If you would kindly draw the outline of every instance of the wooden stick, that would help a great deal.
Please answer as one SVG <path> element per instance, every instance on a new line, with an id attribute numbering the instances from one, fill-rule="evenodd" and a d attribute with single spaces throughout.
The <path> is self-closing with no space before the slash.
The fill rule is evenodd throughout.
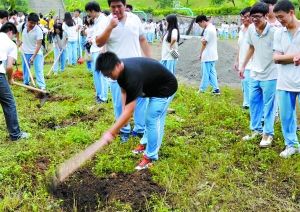
<path id="1" fill-rule="evenodd" d="M 45 94 L 47 94 L 50 93 L 44 90 L 40 89 L 30 86 L 22 84 L 17 82 L 13 82 L 13 84 L 18 86 L 26 88 L 30 90 L 39 92 Z"/>
<path id="2" fill-rule="evenodd" d="M 47 52 L 44 56 L 44 60 L 52 51 L 53 53 L 54 49 L 51 49 L 51 50 Z"/>
<path id="3" fill-rule="evenodd" d="M 36 86 L 36 85 L 34 81 L 33 77 L 31 73 L 29 65 L 26 59 L 25 55 L 21 50 L 21 53 L 23 57 L 23 59 L 27 69 L 28 69 L 29 75 L 32 83 L 35 88 Z M 24 69 L 23 72 L 25 71 Z"/>
<path id="4" fill-rule="evenodd" d="M 59 60 L 64 50 L 65 49 L 62 49 L 59 54 L 58 57 L 58 59 L 57 57 L 53 64 L 51 68 L 47 74 L 47 77 L 49 77 L 55 65 Z"/>
<path id="5" fill-rule="evenodd" d="M 62 182 L 78 169 L 84 163 L 91 158 L 106 145 L 110 143 L 105 140 L 98 140 L 92 144 L 86 148 L 86 149 L 69 159 L 65 162 L 61 164 L 59 168 L 56 171 L 56 176 L 53 177 L 53 181 L 52 183 L 54 187 L 54 190 L 56 186 Z"/>

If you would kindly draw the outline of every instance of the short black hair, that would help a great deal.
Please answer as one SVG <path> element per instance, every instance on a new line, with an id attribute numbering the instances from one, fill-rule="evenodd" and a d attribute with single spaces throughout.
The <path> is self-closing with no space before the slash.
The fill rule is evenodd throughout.
<path id="1" fill-rule="evenodd" d="M 11 31 L 14 33 L 12 34 L 17 34 L 17 31 L 18 33 L 16 26 L 12 23 L 8 22 L 3 25 L 2 26 L 0 30 L 0 32 L 6 33 Z"/>
<path id="2" fill-rule="evenodd" d="M 111 52 L 107 51 L 109 52 L 102 53 L 97 57 L 96 64 L 96 70 L 101 71 L 104 76 L 109 76 L 112 72 L 117 64 L 121 63 L 121 61 L 117 56 L 115 53 Z"/>
<path id="3" fill-rule="evenodd" d="M 107 1 L 109 6 L 110 6 L 112 2 L 122 2 L 123 5 L 126 5 L 126 0 L 109 0 Z"/>
<path id="4" fill-rule="evenodd" d="M 4 10 L 0 10 L 0 19 L 7 18 L 9 17 L 9 15 L 8 11 Z"/>
<path id="5" fill-rule="evenodd" d="M 39 16 L 35 13 L 30 13 L 28 16 L 27 20 L 30 21 L 37 23 L 38 23 L 39 19 Z"/>
<path id="6" fill-rule="evenodd" d="M 85 11 L 90 11 L 101 12 L 101 9 L 99 3 L 95 1 L 91 1 L 93 2 L 88 2 L 85 6 Z"/>
<path id="7" fill-rule="evenodd" d="M 293 3 L 288 0 L 281 0 L 283 1 L 279 1 L 275 6 L 273 10 L 273 12 L 277 12 L 282 11 L 287 13 L 291 11 L 291 10 L 295 10 L 295 8 L 293 4 Z"/>
<path id="8" fill-rule="evenodd" d="M 195 22 L 198 23 L 204 21 L 209 21 L 207 17 L 204 15 L 198 15 L 196 18 Z"/>
<path id="9" fill-rule="evenodd" d="M 240 15 L 245 15 L 246 13 L 250 13 L 251 9 L 251 7 L 248 7 L 244 8 L 242 11 L 241 9 Z"/>
<path id="10" fill-rule="evenodd" d="M 277 0 L 260 0 L 260 2 L 268 4 L 275 5 L 277 2 Z"/>
<path id="11" fill-rule="evenodd" d="M 75 9 L 74 12 L 78 12 L 80 15 L 81 11 L 80 9 L 79 9 Z"/>
<path id="12" fill-rule="evenodd" d="M 131 4 L 127 4 L 126 7 L 127 8 L 131 11 L 133 11 L 133 6 Z"/>
<path id="13" fill-rule="evenodd" d="M 262 2 L 257 2 L 259 3 L 254 4 L 250 11 L 250 15 L 258 13 L 260 13 L 264 15 L 268 14 L 269 12 L 269 8 L 267 4 Z"/>

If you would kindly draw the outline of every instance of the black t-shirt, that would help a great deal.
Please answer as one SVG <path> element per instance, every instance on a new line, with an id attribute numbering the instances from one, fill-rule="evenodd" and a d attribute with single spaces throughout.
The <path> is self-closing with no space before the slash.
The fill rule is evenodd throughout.
<path id="1" fill-rule="evenodd" d="M 162 98 L 171 96 L 177 91 L 178 85 L 177 81 L 174 75 L 167 69 L 161 64 L 157 61 L 153 59 L 140 57 L 123 59 L 121 60 L 124 64 L 124 69 L 122 73 L 119 77 L 117 81 L 121 88 L 125 90 L 127 95 L 126 100 L 126 104 L 130 103 L 139 97 L 158 97 Z"/>

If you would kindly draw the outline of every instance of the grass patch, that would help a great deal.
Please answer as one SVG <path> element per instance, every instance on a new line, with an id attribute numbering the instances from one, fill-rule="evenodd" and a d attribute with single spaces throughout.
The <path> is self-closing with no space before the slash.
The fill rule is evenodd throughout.
<path id="1" fill-rule="evenodd" d="M 242 142 L 240 138 L 248 132 L 249 114 L 241 109 L 240 91 L 222 87 L 222 95 L 218 97 L 208 94 L 198 94 L 194 88 L 181 85 L 171 105 L 176 112 L 167 116 L 165 135 L 160 154 L 160 158 L 150 170 L 152 180 L 161 187 L 164 188 L 164 192 L 147 199 L 143 209 L 150 211 L 160 211 L 173 210 L 186 211 L 209 210 L 235 210 L 268 211 L 279 210 L 300 211 L 300 154 L 289 159 L 283 159 L 278 156 L 284 145 L 279 123 L 276 124 L 276 135 L 273 147 L 268 149 L 262 149 L 258 147 L 259 140 L 248 142 Z M 2 112 L 0 118 L 3 123 L 0 128 L 0 211 L 31 211 L 60 210 L 63 206 L 63 201 L 52 196 L 46 189 L 46 185 L 53 173 L 56 166 L 98 139 L 101 135 L 114 121 L 112 104 L 95 105 L 93 84 L 91 75 L 86 71 L 84 66 L 68 68 L 66 72 L 47 80 L 47 86 L 54 95 L 61 97 L 47 103 L 41 108 L 37 107 L 38 101 L 32 94 L 19 87 L 12 87 L 16 100 L 20 122 L 22 129 L 31 133 L 31 139 L 15 143 L 8 141 Z M 127 144 L 120 144 L 118 139 L 114 142 L 85 166 L 96 176 L 102 179 L 108 179 L 120 176 L 126 177 L 134 172 L 134 168 L 140 157 L 132 155 L 131 150 L 138 144 L 138 139 L 131 138 Z M 97 210 L 131 210 L 131 206 L 119 199 L 112 199 L 110 205 L 100 201 L 97 205 Z M 50 66 L 46 66 L 45 73 L 49 70 Z"/>

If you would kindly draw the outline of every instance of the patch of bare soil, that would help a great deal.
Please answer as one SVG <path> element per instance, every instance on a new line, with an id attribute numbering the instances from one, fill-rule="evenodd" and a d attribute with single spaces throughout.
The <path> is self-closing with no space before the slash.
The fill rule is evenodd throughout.
<path id="1" fill-rule="evenodd" d="M 180 56 L 177 65 L 176 75 L 179 80 L 183 83 L 194 86 L 199 86 L 202 76 L 202 72 L 200 66 L 200 60 L 198 59 L 201 47 L 201 43 L 199 38 L 193 38 L 186 40 L 179 46 L 179 50 Z M 240 80 L 238 76 L 236 71 L 232 69 L 237 53 L 237 41 L 233 40 L 218 40 L 218 53 L 219 59 L 216 63 L 216 68 L 218 77 L 218 81 L 221 86 L 240 87 Z M 154 59 L 161 60 L 161 45 L 157 44 L 152 45 L 153 55 Z"/>
<path id="2" fill-rule="evenodd" d="M 164 188 L 161 187 L 154 182 L 152 180 L 150 172 L 146 170 L 144 171 L 136 172 L 132 174 L 116 173 L 112 174 L 107 178 L 100 178 L 96 176 L 88 169 L 81 169 L 65 182 L 57 187 L 57 188 L 53 194 L 55 197 L 63 200 L 63 210 L 68 211 L 73 211 L 75 207 L 79 211 L 95 211 L 110 205 L 112 202 L 117 201 L 130 205 L 134 211 L 144 211 L 147 203 L 152 195 L 162 195 L 166 192 Z"/>

